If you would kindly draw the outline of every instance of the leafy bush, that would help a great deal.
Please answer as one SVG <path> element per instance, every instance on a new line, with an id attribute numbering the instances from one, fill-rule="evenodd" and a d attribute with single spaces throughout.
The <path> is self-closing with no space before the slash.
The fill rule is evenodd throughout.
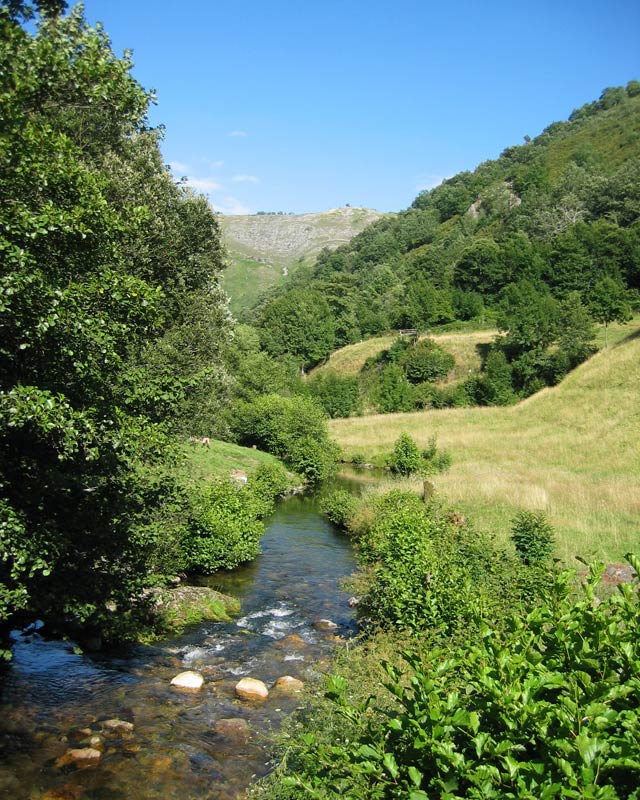
<path id="1" fill-rule="evenodd" d="M 441 380 L 455 367 L 455 358 L 432 340 L 426 339 L 419 342 L 414 346 L 406 350 L 400 362 L 409 381 L 413 384 Z"/>
<path id="2" fill-rule="evenodd" d="M 325 413 L 315 399 L 299 396 L 285 397 L 275 394 L 261 395 L 251 402 L 238 402 L 234 410 L 232 426 L 240 443 L 249 446 L 255 445 L 285 460 L 293 470 L 312 483 L 325 480 L 333 475 L 337 468 L 338 447 L 329 439 Z"/>
<path id="3" fill-rule="evenodd" d="M 537 513 L 526 511 L 521 511 L 512 519 L 511 538 L 515 546 L 518 557 L 526 565 L 535 565 L 549 560 L 553 554 L 554 542 L 553 529 L 542 512 Z"/>
<path id="4" fill-rule="evenodd" d="M 307 385 L 313 395 L 318 398 L 326 412 L 332 418 L 344 418 L 358 412 L 360 408 L 360 391 L 358 378 L 353 376 L 342 376 L 333 370 L 324 370 L 309 380 Z"/>
<path id="5" fill-rule="evenodd" d="M 403 476 L 408 476 L 419 471 L 423 468 L 424 464 L 423 458 L 417 445 L 408 434 L 402 433 L 396 442 L 392 453 L 387 460 L 387 465 L 391 471 L 395 474 Z"/>
<path id="6" fill-rule="evenodd" d="M 458 521 L 455 515 L 451 518 L 433 502 L 427 504 L 414 493 L 393 491 L 375 501 L 372 519 L 359 536 L 357 554 L 360 569 L 354 580 L 354 588 L 360 596 L 359 612 L 368 622 L 384 627 L 424 630 L 437 628 L 451 632 L 462 628 L 467 634 L 481 597 L 487 607 L 499 608 L 508 607 L 518 595 L 517 582 L 504 577 L 512 568 L 509 559 L 488 540 Z"/>
<path id="7" fill-rule="evenodd" d="M 325 495 L 321 498 L 320 504 L 321 512 L 332 522 L 339 527 L 344 528 L 348 527 L 349 522 L 355 514 L 358 504 L 357 498 L 350 492 L 344 489 L 337 489 Z"/>
<path id="8" fill-rule="evenodd" d="M 572 596 L 573 576 L 569 571 L 556 576 L 546 601 L 522 616 L 509 616 L 504 626 L 483 624 L 479 632 L 452 650 L 414 644 L 405 653 L 406 667 L 386 664 L 385 693 L 358 703 L 343 676 L 329 678 L 327 697 L 344 723 L 332 722 L 330 739 L 308 716 L 309 729 L 288 746 L 288 764 L 295 764 L 295 771 L 283 767 L 270 797 L 334 800 L 344 796 L 354 800 L 385 799 L 474 798 L 600 800 L 638 800 L 640 780 L 640 709 L 636 692 L 640 669 L 640 639 L 636 634 L 640 605 L 637 585 L 621 585 L 617 593 L 600 603 L 595 596 L 598 569 L 593 568 L 579 599 Z M 637 572 L 640 567 L 639 559 L 629 558 Z M 332 718 L 325 711 L 322 722 Z"/>
<path id="9" fill-rule="evenodd" d="M 229 481 L 219 481 L 199 491 L 198 499 L 183 530 L 182 548 L 184 560 L 184 569 L 188 572 L 209 574 L 221 569 L 232 569 L 242 562 L 254 559 L 259 554 L 259 541 L 264 531 L 264 525 L 260 519 L 269 509 L 268 505 L 255 493 L 247 487 L 239 487 Z"/>

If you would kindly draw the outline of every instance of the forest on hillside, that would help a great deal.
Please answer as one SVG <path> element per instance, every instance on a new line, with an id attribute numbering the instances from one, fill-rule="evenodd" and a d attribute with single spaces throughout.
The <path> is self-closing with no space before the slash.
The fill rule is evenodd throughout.
<path id="1" fill-rule="evenodd" d="M 357 395 L 368 392 L 379 410 L 409 410 L 416 407 L 505 403 L 556 382 L 592 352 L 593 324 L 625 319 L 640 302 L 640 82 L 633 80 L 625 87 L 605 88 L 599 99 L 574 111 L 566 122 L 553 122 L 538 137 L 505 149 L 498 159 L 482 163 L 472 172 L 464 172 L 419 195 L 408 210 L 375 222 L 344 247 L 322 253 L 313 267 L 301 270 L 262 298 L 252 315 L 264 349 L 275 358 L 291 357 L 306 369 L 321 363 L 337 348 L 396 329 L 412 329 L 423 333 L 462 323 L 477 327 L 495 326 L 504 334 L 484 357 L 482 376 L 442 396 L 426 378 L 430 369 L 402 369 L 402 359 L 419 360 L 417 356 L 402 356 L 402 343 L 362 377 L 359 387 L 342 386 L 355 397 L 338 415 L 357 413 Z M 333 376 L 333 389 L 340 385 L 339 376 Z"/>

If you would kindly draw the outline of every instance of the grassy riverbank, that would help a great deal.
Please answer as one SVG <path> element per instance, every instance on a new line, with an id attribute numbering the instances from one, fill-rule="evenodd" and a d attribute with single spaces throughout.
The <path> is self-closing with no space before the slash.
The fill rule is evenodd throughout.
<path id="1" fill-rule="evenodd" d="M 379 464 L 402 432 L 408 432 L 419 445 L 426 446 L 430 437 L 436 434 L 439 447 L 452 453 L 452 468 L 435 480 L 438 491 L 475 520 L 478 525 L 506 539 L 512 516 L 520 509 L 544 510 L 557 532 L 559 558 L 569 563 L 575 555 L 612 561 L 637 548 L 640 499 L 637 477 L 640 472 L 640 405 L 637 392 L 640 381 L 640 326 L 626 326 L 626 337 L 596 355 L 569 375 L 559 386 L 544 390 L 513 407 L 430 410 L 416 413 L 380 415 L 331 421 L 331 433 L 348 458 L 357 453 Z M 620 337 L 617 329 L 610 339 Z"/>

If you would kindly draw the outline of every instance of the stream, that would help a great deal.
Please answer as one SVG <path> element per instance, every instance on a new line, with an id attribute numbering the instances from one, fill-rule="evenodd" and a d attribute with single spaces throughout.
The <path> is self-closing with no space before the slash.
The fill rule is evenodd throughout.
<path id="1" fill-rule="evenodd" d="M 71 642 L 49 641 L 38 630 L 14 634 L 14 656 L 0 699 L 0 796 L 17 800 L 158 800 L 203 798 L 233 800 L 242 796 L 249 783 L 268 772 L 270 755 L 265 735 L 277 730 L 305 699 L 275 688 L 264 702 L 237 700 L 234 689 L 241 676 L 255 677 L 272 687 L 279 676 L 289 675 L 308 683 L 327 670 L 338 637 L 347 638 L 355 632 L 354 614 L 338 584 L 355 566 L 349 541 L 318 514 L 313 498 L 293 497 L 279 504 L 262 541 L 262 554 L 253 562 L 227 574 L 217 574 L 208 582 L 216 589 L 237 596 L 243 606 L 239 617 L 230 623 L 203 623 L 188 630 L 184 635 L 149 646 L 139 646 L 125 656 L 92 656 L 75 653 Z M 91 746 L 103 750 L 99 765 L 82 768 L 63 762 L 66 750 Z M 192 669 L 203 673 L 206 685 L 197 693 L 169 687 L 176 673 Z M 335 621 L 337 628 L 323 630 L 322 619 Z"/>

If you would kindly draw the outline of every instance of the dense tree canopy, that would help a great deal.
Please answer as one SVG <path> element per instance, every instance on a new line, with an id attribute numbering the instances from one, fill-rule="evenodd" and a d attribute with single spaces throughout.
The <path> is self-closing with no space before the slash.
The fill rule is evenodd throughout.
<path id="1" fill-rule="evenodd" d="M 105 32 L 86 26 L 80 9 L 58 18 L 49 2 L 33 36 L 15 20 L 28 15 L 26 4 L 10 3 L 0 10 L 1 127 L 0 132 L 0 256 L 0 617 L 4 626 L 22 612 L 62 623 L 73 621 L 99 626 L 107 635 L 118 636 L 141 593 L 154 543 L 149 524 L 177 488 L 167 469 L 176 458 L 166 431 L 186 423 L 203 393 L 221 399 L 226 381 L 220 352 L 229 322 L 216 281 L 221 265 L 218 224 L 205 202 L 171 180 L 158 151 L 158 132 L 148 128 L 147 109 L 153 98 L 130 75 L 131 59 L 115 57 Z"/>

